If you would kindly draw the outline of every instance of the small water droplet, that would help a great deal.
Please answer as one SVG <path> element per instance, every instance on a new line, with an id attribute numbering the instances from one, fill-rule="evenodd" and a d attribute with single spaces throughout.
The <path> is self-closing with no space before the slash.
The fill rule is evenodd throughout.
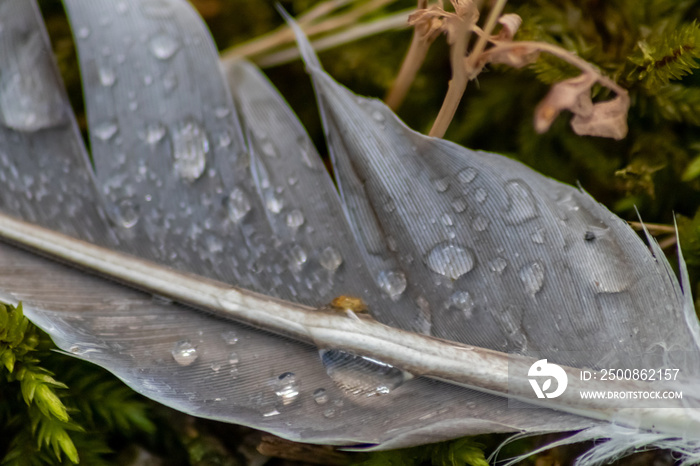
<path id="1" fill-rule="evenodd" d="M 428 254 L 426 258 L 426 264 L 430 270 L 441 275 L 445 276 L 454 280 L 470 271 L 474 265 L 474 259 L 472 253 L 464 247 L 449 243 L 440 243 L 433 248 Z"/>
<path id="2" fill-rule="evenodd" d="M 313 392 L 313 397 L 315 402 L 319 405 L 323 405 L 327 403 L 329 399 L 328 395 L 325 389 L 321 388 L 319 388 Z"/>
<path id="3" fill-rule="evenodd" d="M 77 31 L 77 35 L 79 39 L 87 39 L 90 35 L 90 29 L 87 27 L 80 27 Z"/>
<path id="4" fill-rule="evenodd" d="M 117 133 L 118 129 L 118 125 L 113 121 L 106 121 L 96 125 L 92 128 L 92 132 L 99 140 L 104 141 L 108 141 Z"/>
<path id="5" fill-rule="evenodd" d="M 279 415 L 281 413 L 275 408 L 271 409 L 271 410 L 264 413 L 263 412 L 263 417 L 271 417 Z"/>
<path id="6" fill-rule="evenodd" d="M 406 277 L 402 271 L 381 271 L 377 278 L 377 284 L 392 300 L 396 301 L 405 290 L 407 285 Z"/>
<path id="7" fill-rule="evenodd" d="M 477 202 L 482 203 L 487 199 L 488 195 L 488 194 L 483 188 L 479 188 L 475 191 L 474 195 Z"/>
<path id="8" fill-rule="evenodd" d="M 323 416 L 326 418 L 332 418 L 335 416 L 336 412 L 337 411 L 333 408 L 329 408 L 325 410 L 324 409 Z"/>
<path id="9" fill-rule="evenodd" d="M 192 364 L 198 358 L 197 347 L 188 340 L 183 340 L 176 342 L 171 352 L 174 359 L 179 365 L 184 366 L 188 366 Z"/>
<path id="10" fill-rule="evenodd" d="M 384 206 L 384 210 L 388 213 L 394 212 L 396 210 L 396 206 L 394 200 L 390 198 L 385 201 Z"/>
<path id="11" fill-rule="evenodd" d="M 473 181 L 477 175 L 477 171 L 473 168 L 470 167 L 463 170 L 458 173 L 457 177 L 460 182 L 465 184 L 469 183 Z"/>
<path id="12" fill-rule="evenodd" d="M 275 146 L 269 139 L 265 139 L 260 142 L 261 151 L 265 156 L 273 158 L 277 158 L 279 155 Z"/>
<path id="13" fill-rule="evenodd" d="M 534 243 L 539 244 L 543 244 L 545 240 L 545 234 L 544 229 L 538 229 L 538 230 L 533 233 L 532 232 L 531 238 Z"/>
<path id="14" fill-rule="evenodd" d="M 165 33 L 159 33 L 151 39 L 149 46 L 150 50 L 155 57 L 161 60 L 167 60 L 174 56 L 179 48 L 179 44 L 177 40 L 170 35 Z"/>
<path id="15" fill-rule="evenodd" d="M 251 211 L 251 205 L 246 193 L 239 188 L 235 188 L 228 197 L 228 210 L 229 216 L 234 222 L 238 222 L 246 216 Z"/>
<path id="16" fill-rule="evenodd" d="M 503 271 L 507 266 L 507 262 L 503 257 L 498 257 L 490 262 L 489 263 L 489 267 L 491 271 L 496 273 L 501 274 Z"/>
<path id="17" fill-rule="evenodd" d="M 128 105 L 129 110 L 133 112 L 137 110 L 139 106 L 137 101 L 134 100 L 134 101 L 129 102 Z"/>
<path id="18" fill-rule="evenodd" d="M 116 75 L 113 69 L 105 67 L 100 67 L 98 70 L 98 74 L 99 80 L 102 86 L 106 87 L 110 87 L 114 85 L 116 81 Z"/>
<path id="19" fill-rule="evenodd" d="M 472 224 L 473 229 L 477 231 L 483 231 L 487 229 L 490 223 L 489 219 L 483 216 L 479 215 L 474 220 Z"/>
<path id="20" fill-rule="evenodd" d="M 442 223 L 446 226 L 453 226 L 453 222 L 451 217 L 447 214 L 443 214 L 441 218 Z"/>
<path id="21" fill-rule="evenodd" d="M 465 317 L 471 317 L 475 304 L 473 299 L 469 292 L 465 291 L 457 291 L 451 295 L 446 304 L 448 309 L 458 311 L 464 313 Z"/>
<path id="22" fill-rule="evenodd" d="M 139 222 L 139 206 L 132 199 L 128 198 L 127 199 L 123 199 L 116 203 L 116 211 L 118 223 L 124 228 L 128 229 L 133 227 Z"/>
<path id="23" fill-rule="evenodd" d="M 230 109 L 227 107 L 219 107 L 215 109 L 215 114 L 217 118 L 222 119 L 230 115 Z"/>
<path id="24" fill-rule="evenodd" d="M 534 262 L 527 265 L 522 268 L 519 273 L 520 278 L 529 294 L 533 296 L 541 289 L 544 281 L 544 273 L 545 275 L 544 266 L 538 262 Z"/>
<path id="25" fill-rule="evenodd" d="M 449 187 L 449 178 L 447 177 L 443 177 L 445 178 L 441 178 L 433 180 L 433 185 L 434 183 L 435 189 L 439 192 L 445 192 Z"/>
<path id="26" fill-rule="evenodd" d="M 193 182 L 201 176 L 205 169 L 206 163 L 206 156 L 209 151 L 209 142 L 205 132 L 195 120 L 187 120 L 178 126 L 176 130 L 171 133 L 173 145 L 173 157 L 176 172 L 185 180 L 189 182 Z"/>
<path id="27" fill-rule="evenodd" d="M 342 264 L 343 260 L 341 255 L 333 246 L 328 246 L 322 250 L 319 257 L 319 261 L 322 267 L 329 271 L 334 272 Z"/>
<path id="28" fill-rule="evenodd" d="M 305 219 L 303 214 L 299 209 L 295 209 L 287 214 L 286 218 L 286 222 L 287 226 L 293 230 L 297 229 L 304 223 Z"/>
<path id="29" fill-rule="evenodd" d="M 275 392 L 282 404 L 286 406 L 296 401 L 299 397 L 299 385 L 293 372 L 287 372 L 280 375 L 275 382 Z"/>
<path id="30" fill-rule="evenodd" d="M 142 11 L 148 16 L 159 19 L 164 18 L 171 16 L 173 12 L 169 3 L 165 0 L 143 0 L 140 4 Z"/>
<path id="31" fill-rule="evenodd" d="M 327 373 L 336 384 L 345 391 L 356 396 L 370 397 L 388 394 L 414 376 L 391 365 L 375 359 L 350 353 L 345 351 L 334 349 L 325 349 L 319 351 L 320 356 Z"/>
<path id="32" fill-rule="evenodd" d="M 222 241 L 216 236 L 210 235 L 205 238 L 205 245 L 208 251 L 213 254 L 220 254 L 224 249 L 224 245 Z"/>
<path id="33" fill-rule="evenodd" d="M 232 365 L 233 366 L 237 365 L 240 361 L 239 355 L 235 352 L 231 352 L 228 357 L 228 364 Z"/>
<path id="34" fill-rule="evenodd" d="M 294 270 L 299 270 L 303 267 L 307 260 L 307 254 L 305 250 L 299 245 L 295 245 L 291 247 L 289 252 L 291 261 L 290 265 L 291 265 Z"/>
<path id="35" fill-rule="evenodd" d="M 238 342 L 239 338 L 236 332 L 234 331 L 226 331 L 221 334 L 222 338 L 226 344 L 230 345 L 234 345 Z"/>
<path id="36" fill-rule="evenodd" d="M 145 142 L 151 145 L 154 145 L 161 141 L 165 135 L 167 131 L 165 127 L 159 122 L 155 122 L 146 125 L 146 131 L 144 137 Z"/>
<path id="37" fill-rule="evenodd" d="M 514 180 L 507 183 L 504 188 L 508 197 L 508 207 L 503 216 L 506 221 L 513 224 L 523 223 L 536 217 L 538 214 L 534 196 L 525 182 L 518 180 Z"/>
<path id="38" fill-rule="evenodd" d="M 284 200 L 281 198 L 276 196 L 273 191 L 267 191 L 265 194 L 265 204 L 268 210 L 274 214 L 279 214 L 284 207 Z"/>
<path id="39" fill-rule="evenodd" d="M 596 236 L 594 232 L 590 231 L 586 231 L 584 235 L 584 240 L 590 242 L 595 240 L 596 238 Z"/>
<path id="40" fill-rule="evenodd" d="M 145 75 L 143 78 L 143 82 L 145 86 L 150 86 L 153 82 L 153 77 L 149 74 L 150 75 Z"/>
<path id="41" fill-rule="evenodd" d="M 167 95 L 177 88 L 179 82 L 175 74 L 170 73 L 163 76 L 162 81 L 163 86 Z"/>
<path id="42" fill-rule="evenodd" d="M 451 204 L 453 209 L 456 213 L 460 213 L 465 211 L 468 206 L 468 205 L 467 201 L 463 198 L 459 197 L 461 198 L 456 198 L 452 200 Z"/>
<path id="43" fill-rule="evenodd" d="M 385 117 L 384 116 L 379 110 L 374 110 L 371 115 L 374 120 L 380 123 L 382 123 L 385 121 Z"/>

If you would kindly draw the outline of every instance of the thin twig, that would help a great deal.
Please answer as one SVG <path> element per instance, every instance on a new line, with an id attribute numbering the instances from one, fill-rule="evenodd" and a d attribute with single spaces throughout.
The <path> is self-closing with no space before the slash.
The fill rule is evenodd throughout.
<path id="1" fill-rule="evenodd" d="M 417 73 L 424 61 L 431 44 L 435 40 L 436 35 L 422 32 L 418 26 L 415 25 L 411 43 L 396 78 L 387 94 L 385 98 L 385 103 L 393 110 L 397 110 L 400 105 L 403 101 Z M 427 8 L 428 0 L 418 0 L 418 10 Z"/>
<path id="2" fill-rule="evenodd" d="M 677 244 L 677 238 L 675 234 L 664 239 L 659 241 L 659 246 L 662 250 L 667 249 L 673 247 Z"/>
<path id="3" fill-rule="evenodd" d="M 407 28 L 407 21 L 409 14 L 413 12 L 413 9 L 402 11 L 376 21 L 362 23 L 333 35 L 327 36 L 312 42 L 314 49 L 319 52 L 360 39 L 392 30 L 398 30 Z M 261 67 L 268 67 L 275 66 L 290 62 L 299 58 L 300 54 L 298 48 L 292 47 L 271 54 L 258 57 L 253 57 L 251 60 Z M 235 59 L 238 57 L 227 57 L 227 59 Z"/>
<path id="4" fill-rule="evenodd" d="M 508 0 L 498 0 L 490 12 L 483 30 L 483 35 L 479 35 L 478 41 L 466 61 L 466 68 L 468 73 L 471 74 L 479 58 L 485 49 L 492 31 L 496 25 L 501 14 Z"/>
<path id="5" fill-rule="evenodd" d="M 644 223 L 632 221 L 627 223 L 634 229 L 640 231 L 645 227 L 653 234 L 662 234 L 667 233 L 675 235 L 676 231 L 675 227 L 672 225 L 662 224 L 648 223 Z"/>

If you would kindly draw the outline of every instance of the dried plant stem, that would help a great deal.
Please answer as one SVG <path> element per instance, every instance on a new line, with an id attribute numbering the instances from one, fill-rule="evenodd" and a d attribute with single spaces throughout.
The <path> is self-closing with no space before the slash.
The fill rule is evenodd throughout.
<path id="1" fill-rule="evenodd" d="M 667 233 L 676 235 L 676 228 L 672 225 L 635 222 L 633 221 L 628 223 L 632 228 L 639 231 L 643 230 L 645 226 L 649 231 L 651 233 L 655 235 Z"/>
<path id="2" fill-rule="evenodd" d="M 396 110 L 403 101 L 417 73 L 424 61 L 430 46 L 435 39 L 422 37 L 419 32 L 415 30 L 409 49 L 404 59 L 398 74 L 391 88 L 385 98 L 385 102 L 392 110 Z"/>
<path id="3" fill-rule="evenodd" d="M 456 112 L 458 106 L 466 89 L 470 74 L 476 62 L 483 52 L 488 41 L 488 37 L 495 26 L 508 0 L 498 0 L 491 10 L 487 19 L 484 29 L 484 35 L 479 38 L 465 65 L 464 59 L 470 32 L 474 26 L 469 27 L 465 24 L 464 30 L 457 30 L 455 41 L 451 48 L 451 62 L 453 75 L 448 86 L 448 90 L 439 113 L 430 131 L 429 135 L 433 137 L 443 137 Z"/>
<path id="4" fill-rule="evenodd" d="M 674 235 L 669 236 L 666 238 L 659 241 L 659 247 L 662 249 L 667 249 L 672 247 L 676 245 L 677 243 L 677 237 L 674 233 Z"/>
<path id="5" fill-rule="evenodd" d="M 598 69 L 588 62 L 575 54 L 560 47 L 543 42 L 525 41 L 518 41 L 514 42 L 504 41 L 493 41 L 494 45 L 488 52 L 491 53 L 497 53 L 517 49 L 530 49 L 533 51 L 546 52 L 569 63 L 578 68 L 583 72 L 596 76 L 596 81 L 602 85 L 612 90 L 618 95 L 623 96 L 627 96 L 627 91 L 611 79 L 601 73 Z"/>
<path id="6" fill-rule="evenodd" d="M 324 18 L 338 9 L 353 1 L 351 0 L 336 0 L 322 3 L 299 17 L 297 22 L 308 36 L 312 36 L 339 29 L 356 23 L 360 18 L 397 0 L 371 0 L 334 17 Z M 263 54 L 294 41 L 294 36 L 291 30 L 285 25 L 276 30 L 253 40 L 227 50 L 222 55 L 222 59 L 229 60 L 235 57 L 251 57 Z"/>

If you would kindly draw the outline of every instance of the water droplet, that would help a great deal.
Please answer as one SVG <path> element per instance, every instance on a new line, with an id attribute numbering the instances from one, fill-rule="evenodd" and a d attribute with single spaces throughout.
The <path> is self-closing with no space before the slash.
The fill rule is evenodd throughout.
<path id="1" fill-rule="evenodd" d="M 586 231 L 584 235 L 584 240 L 590 242 L 595 240 L 596 238 L 596 236 L 594 232 L 590 231 Z"/>
<path id="2" fill-rule="evenodd" d="M 508 207 L 503 216 L 507 222 L 515 224 L 522 223 L 535 218 L 538 214 L 534 196 L 525 182 L 517 180 L 514 180 L 507 183 L 504 188 L 508 197 Z"/>
<path id="3" fill-rule="evenodd" d="M 287 372 L 280 375 L 275 382 L 275 392 L 282 404 L 286 406 L 296 401 L 299 397 L 299 385 L 293 372 Z"/>
<path id="4" fill-rule="evenodd" d="M 107 121 L 96 125 L 92 128 L 92 132 L 95 136 L 97 138 L 102 141 L 108 141 L 117 133 L 118 129 L 116 122 L 112 121 Z"/>
<path id="5" fill-rule="evenodd" d="M 271 410 L 264 413 L 263 412 L 263 417 L 271 417 L 279 415 L 281 413 L 275 408 L 271 409 Z"/>
<path id="6" fill-rule="evenodd" d="M 192 364 L 198 357 L 197 348 L 188 340 L 183 340 L 176 342 L 171 352 L 174 359 L 179 365 L 184 366 L 188 366 Z"/>
<path id="7" fill-rule="evenodd" d="M 323 416 L 326 418 L 332 418 L 335 416 L 336 412 L 337 411 L 333 408 L 329 408 L 325 410 L 324 409 Z"/>
<path id="8" fill-rule="evenodd" d="M 166 18 L 172 15 L 173 12 L 169 3 L 165 0 L 145 0 L 140 3 L 142 11 L 148 16 L 155 18 Z"/>
<path id="9" fill-rule="evenodd" d="M 487 198 L 488 197 L 488 193 L 482 188 L 478 188 L 475 192 L 474 194 L 475 198 L 479 203 L 483 203 Z"/>
<path id="10" fill-rule="evenodd" d="M 175 74 L 170 73 L 163 76 L 162 81 L 163 87 L 167 94 L 171 93 L 178 85 L 178 80 Z"/>
<path id="11" fill-rule="evenodd" d="M 341 255 L 333 246 L 328 246 L 322 250 L 319 257 L 319 261 L 322 267 L 329 271 L 334 272 L 342 264 L 343 260 Z"/>
<path id="12" fill-rule="evenodd" d="M 134 100 L 134 101 L 129 102 L 128 105 L 129 110 L 133 112 L 137 110 L 139 105 L 138 106 L 138 102 Z"/>
<path id="13" fill-rule="evenodd" d="M 345 351 L 334 349 L 326 349 L 318 351 L 327 373 L 336 384 L 345 391 L 353 395 L 367 397 L 389 394 L 408 380 L 412 378 L 412 375 L 391 365 L 375 359 L 350 353 Z"/>
<path id="14" fill-rule="evenodd" d="M 177 40 L 168 34 L 164 33 L 160 33 L 151 39 L 149 46 L 150 50 L 155 57 L 161 60 L 168 60 L 179 50 L 179 44 Z"/>
<path id="15" fill-rule="evenodd" d="M 380 123 L 382 123 L 385 121 L 385 117 L 384 116 L 379 110 L 374 110 L 371 115 L 374 120 Z"/>
<path id="16" fill-rule="evenodd" d="M 477 171 L 473 168 L 470 167 L 463 170 L 458 173 L 457 177 L 460 182 L 465 184 L 469 183 L 473 181 L 477 175 Z"/>
<path id="17" fill-rule="evenodd" d="M 224 148 L 225 148 L 229 147 L 232 141 L 231 140 L 230 135 L 226 132 L 219 134 L 219 147 Z"/>
<path id="18" fill-rule="evenodd" d="M 213 254 L 220 254 L 224 249 L 224 245 L 222 241 L 218 237 L 210 235 L 206 237 L 205 242 L 206 247 L 209 252 Z"/>
<path id="19" fill-rule="evenodd" d="M 146 125 L 146 130 L 144 138 L 145 142 L 151 145 L 157 144 L 165 136 L 167 129 L 159 122 Z"/>
<path id="20" fill-rule="evenodd" d="M 214 362 L 210 364 L 210 369 L 211 367 L 212 371 L 217 372 L 221 369 L 222 365 L 218 362 Z"/>
<path id="21" fill-rule="evenodd" d="M 452 218 L 447 214 L 443 214 L 441 218 L 442 222 L 445 226 L 452 226 L 453 224 Z"/>
<path id="22" fill-rule="evenodd" d="M 305 220 L 303 213 L 299 209 L 295 209 L 287 214 L 286 219 L 286 223 L 288 227 L 294 230 L 298 229 L 304 222 Z"/>
<path id="23" fill-rule="evenodd" d="M 396 301 L 405 290 L 407 285 L 406 277 L 402 271 L 381 271 L 377 278 L 377 284 L 392 300 Z"/>
<path id="24" fill-rule="evenodd" d="M 145 86 L 150 86 L 153 82 L 153 77 L 150 75 L 145 75 L 143 78 L 143 82 Z"/>
<path id="25" fill-rule="evenodd" d="M 262 141 L 261 142 L 261 150 L 264 155 L 268 157 L 275 158 L 277 158 L 279 154 L 278 153 L 274 145 L 270 140 L 266 139 Z"/>
<path id="26" fill-rule="evenodd" d="M 98 74 L 99 80 L 102 86 L 106 87 L 110 87 L 114 85 L 116 81 L 116 75 L 113 69 L 105 67 L 98 68 Z"/>
<path id="27" fill-rule="evenodd" d="M 192 182 L 200 177 L 205 170 L 206 162 L 206 156 L 209 151 L 209 143 L 204 129 L 199 124 L 192 120 L 188 120 L 181 124 L 176 130 L 172 132 L 173 154 L 176 172 L 186 181 Z"/>
<path id="28" fill-rule="evenodd" d="M 235 352 L 231 352 L 228 357 L 228 363 L 233 366 L 237 365 L 240 361 L 240 359 L 237 353 Z"/>
<path id="29" fill-rule="evenodd" d="M 473 309 L 475 304 L 471 295 L 466 291 L 457 291 L 451 295 L 446 304 L 448 309 L 458 311 L 464 313 L 466 318 L 471 317 Z"/>
<path id="30" fill-rule="evenodd" d="M 80 27 L 77 31 L 77 35 L 79 39 L 87 39 L 90 35 L 90 29 L 87 27 Z"/>
<path id="31" fill-rule="evenodd" d="M 291 247 L 289 252 L 291 261 L 291 265 L 295 270 L 299 270 L 303 267 L 307 260 L 307 254 L 305 250 L 299 245 L 295 245 Z"/>
<path id="32" fill-rule="evenodd" d="M 328 395 L 325 389 L 321 388 L 319 388 L 313 392 L 313 397 L 315 402 L 319 405 L 323 405 L 327 403 L 329 399 Z"/>
<path id="33" fill-rule="evenodd" d="M 523 267 L 520 271 L 519 276 L 529 294 L 533 296 L 541 289 L 544 281 L 544 266 L 538 262 L 534 262 Z"/>
<path id="34" fill-rule="evenodd" d="M 132 199 L 129 198 L 120 200 L 116 205 L 117 222 L 124 228 L 132 228 L 139 222 L 139 206 Z"/>
<path id="35" fill-rule="evenodd" d="M 394 200 L 390 198 L 385 201 L 384 206 L 384 210 L 388 213 L 394 212 L 396 210 L 396 206 Z"/>
<path id="36" fill-rule="evenodd" d="M 467 201 L 463 198 L 459 197 L 461 198 L 456 198 L 452 200 L 451 204 L 453 209 L 456 213 L 460 213 L 465 211 L 468 206 L 468 205 Z"/>
<path id="37" fill-rule="evenodd" d="M 498 257 L 490 262 L 489 263 L 489 267 L 491 271 L 496 273 L 501 274 L 503 271 L 507 266 L 507 262 L 503 257 Z"/>
<path id="38" fill-rule="evenodd" d="M 449 187 L 449 180 L 448 176 L 443 178 L 433 180 L 433 183 L 435 187 L 438 192 L 445 192 Z"/>
<path id="39" fill-rule="evenodd" d="M 251 205 L 246 193 L 239 188 L 235 188 L 228 197 L 228 210 L 229 216 L 234 222 L 238 222 L 246 216 L 251 211 Z"/>
<path id="40" fill-rule="evenodd" d="M 479 215 L 475 219 L 472 224 L 473 229 L 477 231 L 483 231 L 487 229 L 490 223 L 489 219 L 483 216 Z"/>
<path id="41" fill-rule="evenodd" d="M 222 119 L 230 115 L 230 109 L 227 107 L 219 107 L 215 109 L 215 113 L 216 117 Z"/>
<path id="42" fill-rule="evenodd" d="M 534 243 L 539 244 L 543 244 L 545 240 L 545 234 L 544 229 L 538 229 L 538 230 L 533 233 L 532 232 L 531 238 Z"/>
<path id="43" fill-rule="evenodd" d="M 237 333 L 234 331 L 226 331 L 221 334 L 222 338 L 226 344 L 231 345 L 235 345 L 238 341 L 239 339 Z"/>
<path id="44" fill-rule="evenodd" d="M 284 202 L 282 198 L 277 197 L 273 191 L 267 191 L 265 194 L 265 204 L 268 210 L 274 214 L 279 214 L 282 210 L 284 206 Z"/>
<path id="45" fill-rule="evenodd" d="M 456 279 L 470 271 L 474 265 L 474 259 L 472 253 L 463 247 L 449 243 L 440 243 L 429 252 L 426 258 L 426 264 L 430 270 L 434 272 L 452 279 Z"/>

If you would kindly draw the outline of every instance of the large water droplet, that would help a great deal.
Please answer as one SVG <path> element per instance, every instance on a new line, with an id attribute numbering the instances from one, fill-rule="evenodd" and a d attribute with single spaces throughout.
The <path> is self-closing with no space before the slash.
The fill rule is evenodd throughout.
<path id="1" fill-rule="evenodd" d="M 229 216 L 234 222 L 238 222 L 246 216 L 251 211 L 251 205 L 246 193 L 239 188 L 235 188 L 230 194 L 228 200 L 228 210 Z"/>
<path id="2" fill-rule="evenodd" d="M 396 301 L 405 290 L 407 285 L 406 277 L 402 271 L 381 271 L 377 278 L 377 284 L 392 300 Z"/>
<path id="3" fill-rule="evenodd" d="M 475 304 L 473 299 L 471 295 L 466 291 L 457 291 L 450 296 L 446 303 L 447 308 L 451 310 L 455 310 L 464 313 L 465 317 L 471 317 Z"/>
<path id="4" fill-rule="evenodd" d="M 275 392 L 280 402 L 285 406 L 291 404 L 299 398 L 299 385 L 293 372 L 287 372 L 280 375 L 275 382 Z"/>
<path id="5" fill-rule="evenodd" d="M 449 243 L 440 243 L 429 252 L 426 258 L 426 265 L 434 272 L 452 279 L 456 279 L 470 271 L 474 265 L 474 259 L 472 253 L 465 248 L 461 246 Z"/>
<path id="6" fill-rule="evenodd" d="M 106 87 L 110 87 L 114 85 L 116 81 L 116 74 L 112 68 L 104 67 L 99 67 L 98 72 L 99 80 L 102 86 Z"/>
<path id="7" fill-rule="evenodd" d="M 299 209 L 295 209 L 287 214 L 286 219 L 286 223 L 289 228 L 295 231 L 304 223 L 305 219 L 303 214 Z"/>
<path id="8" fill-rule="evenodd" d="M 337 349 L 319 350 L 322 361 L 327 373 L 338 386 L 352 395 L 368 397 L 388 394 L 400 386 L 406 381 L 412 378 L 412 375 L 393 366 L 372 358 L 357 355 Z"/>
<path id="9" fill-rule="evenodd" d="M 209 151 L 209 142 L 205 132 L 195 120 L 187 120 L 181 124 L 172 132 L 173 154 L 176 172 L 186 181 L 192 182 L 200 177 L 205 170 L 206 162 L 206 156 Z"/>
<path id="10" fill-rule="evenodd" d="M 538 213 L 534 196 L 525 182 L 518 180 L 514 180 L 507 183 L 504 188 L 508 197 L 508 205 L 507 209 L 503 215 L 504 220 L 510 223 L 515 224 L 522 223 L 537 217 Z"/>
<path id="11" fill-rule="evenodd" d="M 170 35 L 165 33 L 159 33 L 150 40 L 149 47 L 150 50 L 155 57 L 161 60 L 168 60 L 178 51 L 179 47 L 178 41 Z"/>
<path id="12" fill-rule="evenodd" d="M 322 250 L 319 257 L 319 261 L 322 267 L 329 271 L 334 272 L 342 264 L 343 260 L 341 255 L 333 246 L 328 246 Z"/>
<path id="13" fill-rule="evenodd" d="M 192 364 L 198 357 L 197 348 L 188 340 L 183 340 L 176 342 L 171 352 L 174 359 L 179 365 L 184 366 L 188 366 Z"/>
<path id="14" fill-rule="evenodd" d="M 102 141 L 108 141 L 116 134 L 118 130 L 118 126 L 116 122 L 112 121 L 106 121 L 96 125 L 92 128 L 92 132 L 95 136 L 97 138 Z"/>
<path id="15" fill-rule="evenodd" d="M 540 262 L 534 262 L 525 266 L 520 270 L 519 275 L 521 280 L 525 286 L 527 292 L 533 296 L 541 289 L 544 281 L 544 276 L 545 272 L 544 267 Z"/>
<path id="16" fill-rule="evenodd" d="M 323 405 L 327 403 L 329 399 L 326 389 L 320 388 L 313 392 L 313 397 L 315 402 L 319 405 Z"/>
<path id="17" fill-rule="evenodd" d="M 459 181 L 464 184 L 469 183 L 474 180 L 477 175 L 477 171 L 473 168 L 467 168 L 459 172 L 457 176 Z"/>

